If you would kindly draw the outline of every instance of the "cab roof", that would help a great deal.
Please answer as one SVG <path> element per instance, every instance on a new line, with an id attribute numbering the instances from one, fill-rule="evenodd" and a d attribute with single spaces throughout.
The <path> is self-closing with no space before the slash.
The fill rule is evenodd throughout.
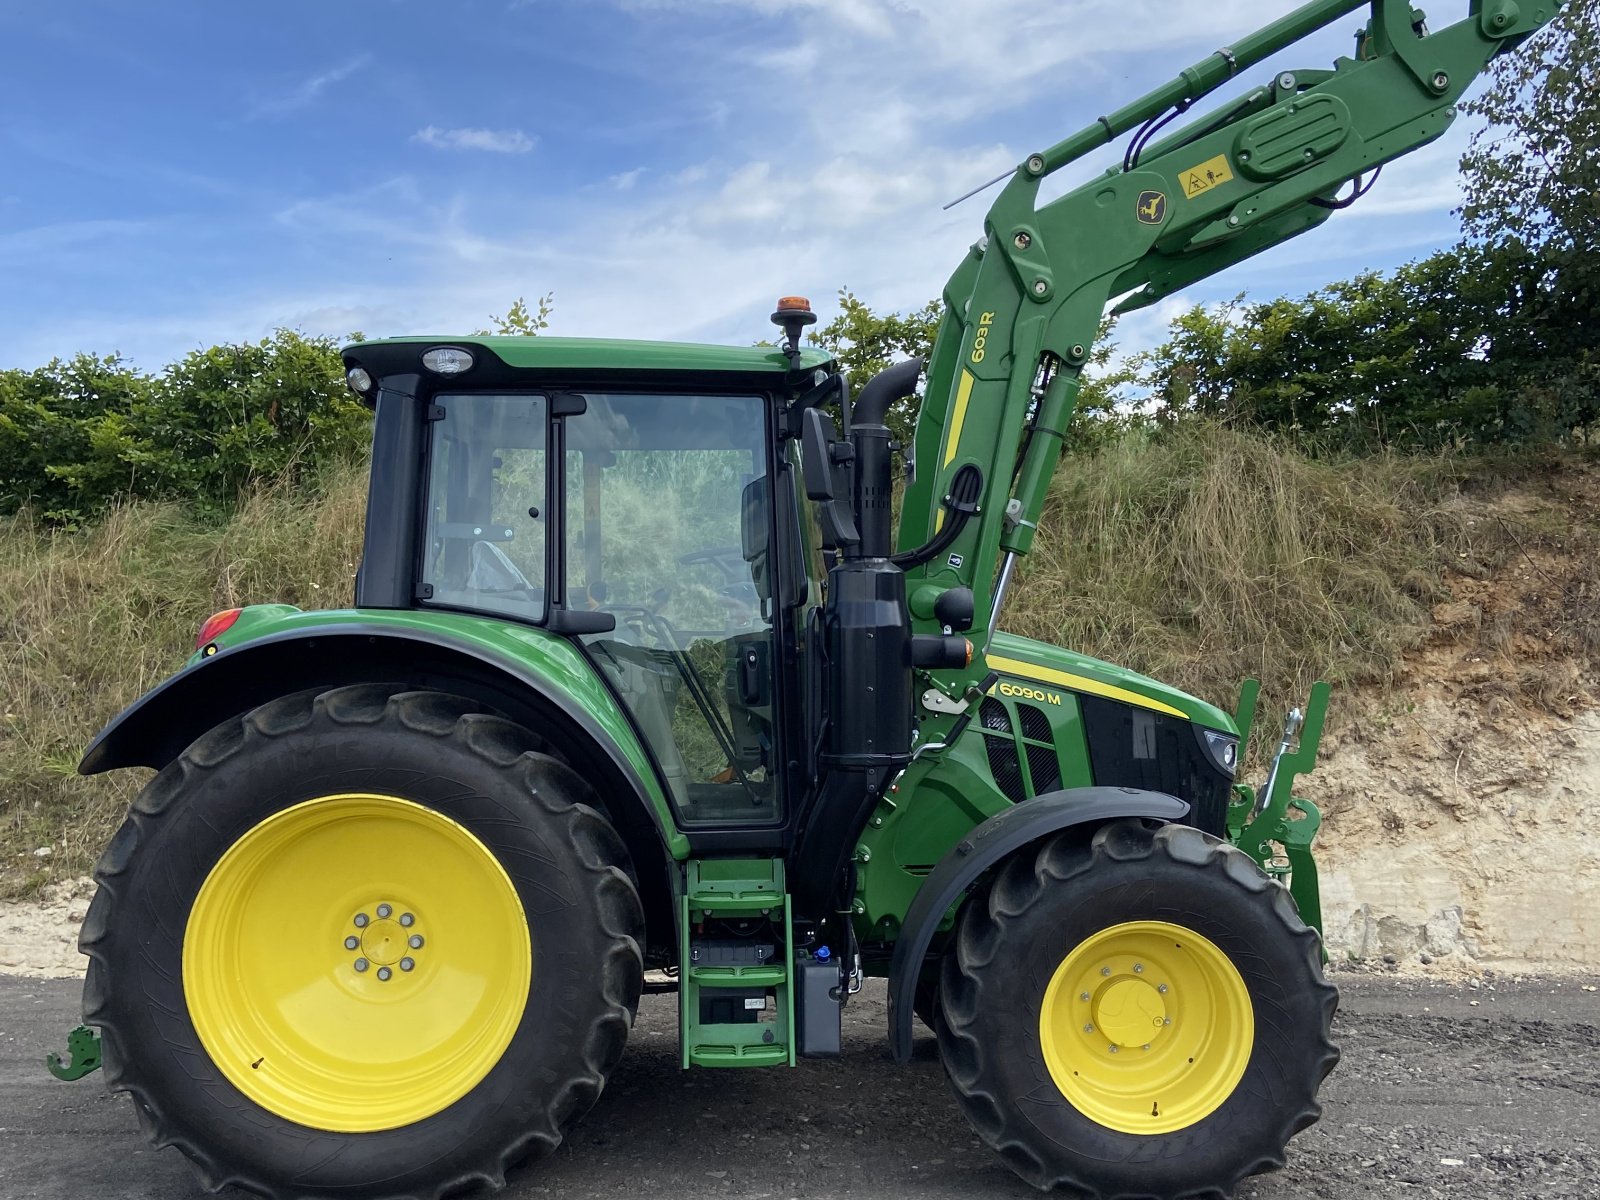
<path id="1" fill-rule="evenodd" d="M 797 369 L 777 346 L 732 346 L 619 339 L 551 337 L 527 336 L 410 337 L 374 340 L 346 346 L 343 353 L 347 365 L 363 365 L 376 376 L 419 370 L 421 353 L 436 346 L 456 346 L 487 355 L 459 380 L 469 386 L 480 375 L 489 383 L 509 370 L 586 376 L 703 374 L 750 378 L 769 377 L 773 383 Z M 802 373 L 829 366 L 832 355 L 817 348 L 804 348 L 796 365 Z"/>

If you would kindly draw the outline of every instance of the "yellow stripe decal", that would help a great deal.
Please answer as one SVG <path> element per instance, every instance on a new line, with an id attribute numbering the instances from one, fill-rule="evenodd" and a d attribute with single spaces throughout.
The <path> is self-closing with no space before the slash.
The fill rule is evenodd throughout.
<path id="1" fill-rule="evenodd" d="M 1187 714 L 1170 705 L 1138 693 L 1081 676 L 1026 662 L 990 655 L 986 660 L 990 669 L 1041 683 L 1050 683 L 1072 690 L 1105 697 L 1187 719 Z"/>
<path id="2" fill-rule="evenodd" d="M 949 467 L 957 455 L 959 441 L 972 391 L 975 383 L 975 378 L 969 371 L 963 370 L 957 394 L 955 407 L 947 437 L 943 467 Z"/>

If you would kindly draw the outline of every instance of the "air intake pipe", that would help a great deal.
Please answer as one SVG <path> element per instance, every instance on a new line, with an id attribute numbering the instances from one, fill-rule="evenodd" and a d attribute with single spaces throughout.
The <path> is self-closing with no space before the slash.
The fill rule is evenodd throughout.
<path id="1" fill-rule="evenodd" d="M 913 394 L 924 363 L 919 359 L 911 359 L 881 371 L 867 383 L 855 401 L 847 434 L 856 450 L 851 497 L 861 541 L 848 556 L 859 558 L 888 558 L 893 548 L 891 432 L 884 421 L 893 402 Z"/>

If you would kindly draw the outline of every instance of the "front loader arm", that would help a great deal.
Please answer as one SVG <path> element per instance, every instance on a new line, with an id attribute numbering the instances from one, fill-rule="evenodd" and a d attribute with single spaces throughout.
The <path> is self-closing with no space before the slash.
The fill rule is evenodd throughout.
<path id="1" fill-rule="evenodd" d="M 1406 0 L 1370 0 L 1370 15 L 1352 58 L 1341 58 L 1331 70 L 1285 72 L 1230 105 L 1126 156 L 1123 165 L 1040 207 L 1037 196 L 1042 179 L 1135 128 L 1187 108 L 1252 65 L 1360 8 L 1369 0 L 1317 0 L 1182 72 L 1174 81 L 1020 164 L 986 215 L 984 235 L 946 285 L 944 315 L 931 356 L 898 540 L 902 555 L 931 542 L 949 520 L 963 522 L 934 559 L 911 567 L 908 580 L 914 615 L 926 619 L 928 597 L 947 587 L 971 586 L 976 602 L 975 640 L 992 632 L 997 609 L 996 572 L 1003 557 L 1028 553 L 1102 315 L 1112 297 L 1125 296 L 1118 311 L 1141 307 L 1319 225 L 1331 215 L 1343 186 L 1438 138 L 1454 120 L 1461 95 L 1494 56 L 1525 39 L 1555 16 L 1563 0 L 1471 0 L 1465 19 L 1432 33 Z M 961 515 L 951 500 L 964 467 L 983 473 L 978 512 Z"/>

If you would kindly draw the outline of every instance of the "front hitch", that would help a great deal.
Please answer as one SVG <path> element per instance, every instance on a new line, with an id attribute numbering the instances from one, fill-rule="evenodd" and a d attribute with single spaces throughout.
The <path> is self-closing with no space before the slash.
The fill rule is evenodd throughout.
<path id="1" fill-rule="evenodd" d="M 1252 856 L 1267 874 L 1286 882 L 1305 922 L 1321 932 L 1322 920 L 1318 874 L 1311 847 L 1321 823 L 1321 813 L 1311 801 L 1291 795 L 1296 777 L 1314 770 L 1331 689 L 1325 680 L 1313 684 L 1304 712 L 1296 708 L 1287 716 L 1282 739 L 1260 792 L 1243 785 L 1236 788 L 1236 799 L 1228 811 L 1229 840 Z M 1253 712 L 1255 695 L 1251 680 L 1246 686 L 1248 708 Z"/>
<path id="2" fill-rule="evenodd" d="M 99 1069 L 102 1064 L 101 1037 L 91 1028 L 81 1024 L 68 1034 L 68 1061 L 63 1063 L 60 1057 L 54 1053 L 47 1054 L 46 1065 L 51 1074 L 62 1081 L 75 1081 Z"/>

